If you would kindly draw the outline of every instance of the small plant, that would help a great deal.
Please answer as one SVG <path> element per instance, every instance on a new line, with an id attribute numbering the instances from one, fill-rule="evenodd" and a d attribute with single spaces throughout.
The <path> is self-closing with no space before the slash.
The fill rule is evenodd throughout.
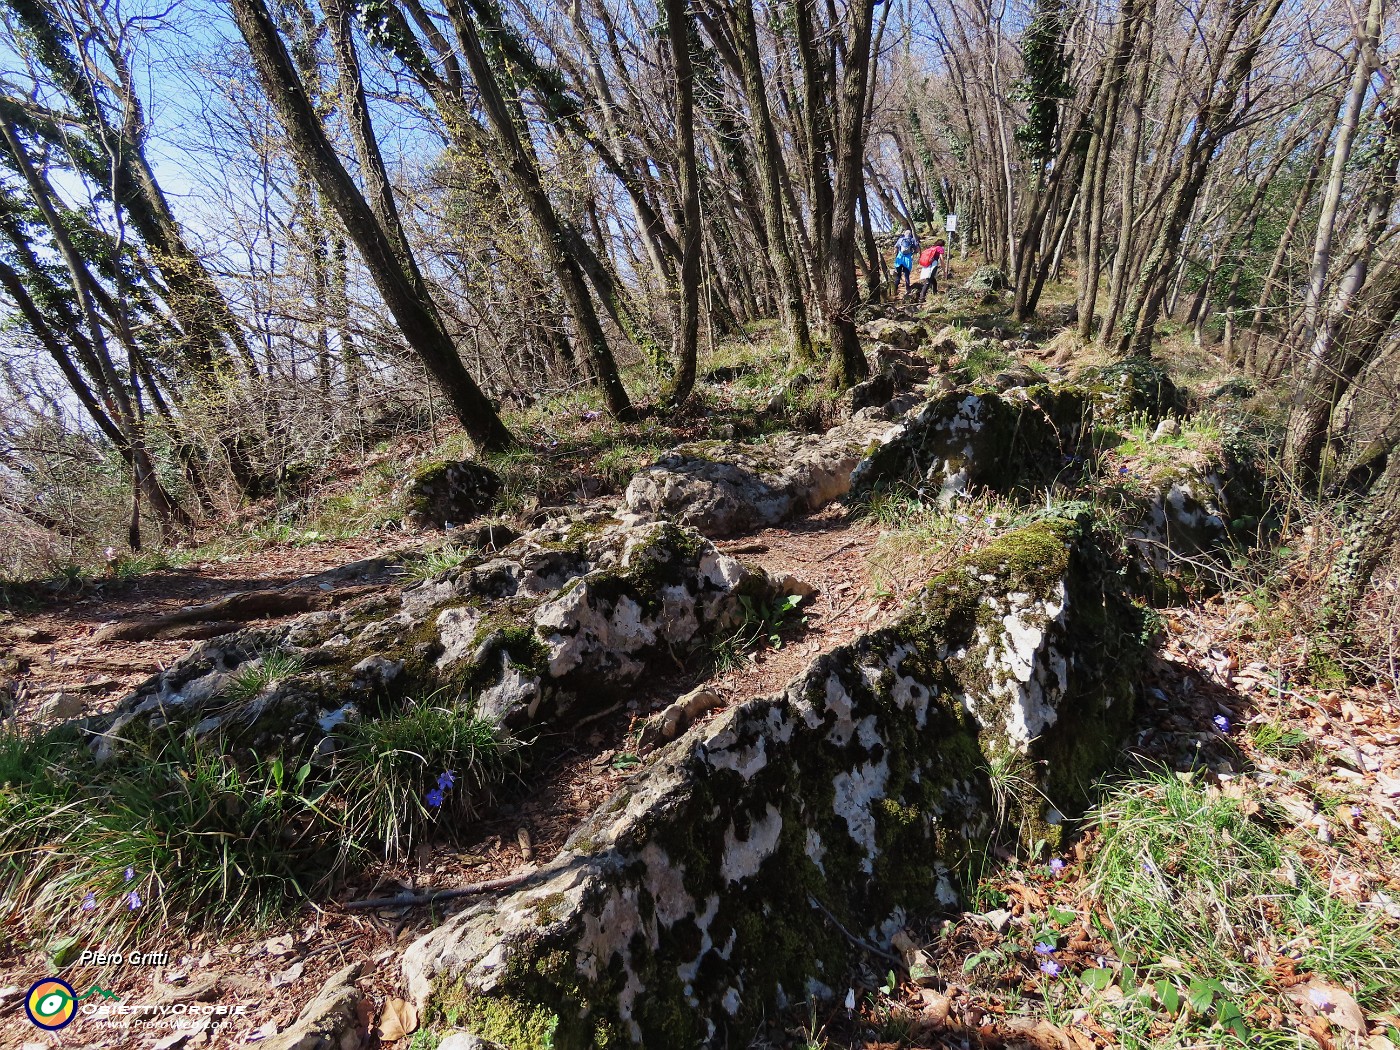
<path id="1" fill-rule="evenodd" d="M 1282 757 L 1295 753 L 1306 745 L 1309 739 L 1306 731 L 1296 728 L 1286 728 L 1272 722 L 1266 722 L 1254 727 L 1251 736 L 1251 742 L 1258 751 L 1276 757 Z"/>
<path id="2" fill-rule="evenodd" d="M 336 757 L 336 774 L 346 806 L 343 818 L 346 851 L 375 850 L 390 858 L 401 858 L 431 827 L 449 831 L 455 825 L 472 819 L 489 797 L 489 789 L 503 780 L 512 767 L 518 743 L 502 735 L 493 722 L 477 717 L 472 703 L 436 701 L 431 699 L 409 704 L 392 716 L 354 723 L 344 727 L 345 745 Z"/>
<path id="3" fill-rule="evenodd" d="M 399 575 L 415 582 L 421 582 L 444 575 L 462 566 L 476 556 L 478 552 L 470 547 L 443 546 L 423 553 L 420 557 L 406 563 L 398 570 Z"/>
<path id="4" fill-rule="evenodd" d="M 744 614 L 744 626 L 740 629 L 749 640 L 749 647 L 765 644 L 776 650 L 783 647 L 782 631 L 793 626 L 793 619 L 804 599 L 797 595 L 787 595 L 763 606 L 747 596 L 740 595 L 740 601 Z M 796 623 L 803 628 L 807 625 L 807 618 L 803 615 Z"/>
<path id="5" fill-rule="evenodd" d="M 304 665 L 303 659 L 295 654 L 279 652 L 270 652 L 252 661 L 246 662 L 234 672 L 224 690 L 225 697 L 236 702 L 245 702 L 255 698 L 270 690 L 301 671 Z"/>

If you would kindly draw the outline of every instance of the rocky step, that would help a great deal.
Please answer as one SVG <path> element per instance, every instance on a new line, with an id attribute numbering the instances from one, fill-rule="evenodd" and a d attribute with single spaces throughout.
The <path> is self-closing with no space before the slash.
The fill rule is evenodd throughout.
<path id="1" fill-rule="evenodd" d="M 1114 547 L 1089 522 L 1056 520 L 1005 537 L 933 580 L 893 623 L 818 658 L 777 696 L 760 697 L 724 711 L 668 745 L 572 836 L 563 853 L 520 888 L 470 906 L 412 945 L 402 962 L 410 996 L 429 1024 L 448 1021 L 514 1050 L 544 1047 L 745 1045 L 765 1017 L 800 1000 L 838 995 L 865 953 L 886 951 L 907 922 L 956 903 L 968 859 L 1006 830 L 1054 839 L 1065 818 L 1083 808 L 1089 785 L 1111 762 L 1132 715 L 1135 667 L 1142 654 L 1140 616 L 1116 586 Z M 1017 786 L 994 773 L 1014 769 Z"/>

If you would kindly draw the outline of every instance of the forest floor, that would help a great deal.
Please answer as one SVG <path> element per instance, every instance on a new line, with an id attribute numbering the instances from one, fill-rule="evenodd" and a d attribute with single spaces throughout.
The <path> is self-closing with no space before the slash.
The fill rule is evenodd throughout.
<path id="1" fill-rule="evenodd" d="M 963 911 L 905 931 L 899 962 L 873 956 L 846 1000 L 802 1007 L 758 1034 L 754 1047 L 969 1048 L 1400 1046 L 1400 706 L 1395 669 L 1352 680 L 1310 661 L 1304 615 L 1309 581 L 1296 574 L 1275 587 L 1248 578 L 1163 611 L 1162 649 L 1142 682 L 1139 720 L 1120 771 L 1106 780 L 1090 820 L 1070 840 L 1029 857 L 991 856 Z M 133 947 L 167 955 L 157 965 L 69 965 L 62 972 L 76 986 L 100 985 L 129 1003 L 243 1003 L 244 1013 L 176 1031 L 111 1030 L 43 1036 L 23 1019 L 22 1001 L 32 984 L 55 969 L 56 942 L 6 934 L 0 945 L 0 1045 L 152 1048 L 253 1045 L 287 1027 L 332 973 L 355 961 L 375 1005 L 368 1022 L 384 1044 L 424 1050 L 403 1002 L 398 958 L 405 946 L 467 902 L 355 909 L 358 900 L 462 886 L 525 872 L 555 856 L 570 832 L 637 768 L 636 722 L 697 686 L 709 685 L 729 704 L 778 690 L 816 655 L 882 624 L 932 567 L 980 541 L 981 518 L 943 521 L 937 532 L 835 505 L 808 517 L 718 544 L 747 563 L 810 582 L 818 594 L 773 642 L 677 666 L 587 722 L 537 740 L 529 779 L 507 783 L 481 818 L 454 841 L 422 845 L 408 861 L 370 867 L 337 895 L 265 928 L 216 932 L 168 926 Z M 329 536 L 311 529 L 243 551 L 214 544 L 175 567 L 34 589 L 0 621 L 15 688 L 13 721 L 28 725 L 60 693 L 74 716 L 99 712 L 188 650 L 190 640 L 101 641 L 98 633 L 114 621 L 152 616 L 248 591 L 287 591 L 395 587 L 444 540 L 379 527 Z M 539 414 L 529 436 L 536 458 L 514 470 L 513 513 L 578 498 L 612 504 L 626 475 L 662 447 L 744 419 L 772 395 L 772 374 L 750 360 L 712 383 L 706 414 L 618 434 L 587 418 L 587 404 Z M 371 502 L 407 459 L 452 446 L 453 435 L 431 444 L 416 437 L 340 487 Z M 367 560 L 370 567 L 354 582 L 316 583 L 324 571 Z M 1206 368 L 1205 354 L 1182 350 L 1182 372 Z M 553 480 L 543 495 L 530 487 L 547 473 Z M 820 405 L 798 406 L 819 426 Z M 1297 548 L 1321 538 L 1285 537 Z"/>

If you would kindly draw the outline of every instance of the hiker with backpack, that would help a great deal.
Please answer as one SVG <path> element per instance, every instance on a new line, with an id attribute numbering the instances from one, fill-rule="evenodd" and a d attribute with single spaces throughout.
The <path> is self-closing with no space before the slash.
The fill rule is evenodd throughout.
<path id="1" fill-rule="evenodd" d="M 923 303 L 930 289 L 937 295 L 937 276 L 946 254 L 945 242 L 941 237 L 930 247 L 926 249 L 920 254 L 919 259 L 921 278 L 920 290 L 916 297 L 917 303 Z"/>
<path id="2" fill-rule="evenodd" d="M 904 283 L 906 295 L 913 290 L 910 278 L 914 260 L 914 255 L 918 250 L 918 241 L 911 229 L 906 228 L 895 244 L 895 286 L 894 293 L 898 298 L 901 279 Z"/>

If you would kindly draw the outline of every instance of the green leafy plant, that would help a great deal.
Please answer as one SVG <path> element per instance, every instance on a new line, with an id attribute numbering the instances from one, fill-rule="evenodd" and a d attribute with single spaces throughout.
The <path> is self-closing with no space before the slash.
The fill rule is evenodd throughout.
<path id="1" fill-rule="evenodd" d="M 225 687 L 224 694 L 228 699 L 238 702 L 250 700 L 274 688 L 303 669 L 304 661 L 296 654 L 273 651 L 265 654 L 254 660 L 246 662 L 233 673 Z"/>

